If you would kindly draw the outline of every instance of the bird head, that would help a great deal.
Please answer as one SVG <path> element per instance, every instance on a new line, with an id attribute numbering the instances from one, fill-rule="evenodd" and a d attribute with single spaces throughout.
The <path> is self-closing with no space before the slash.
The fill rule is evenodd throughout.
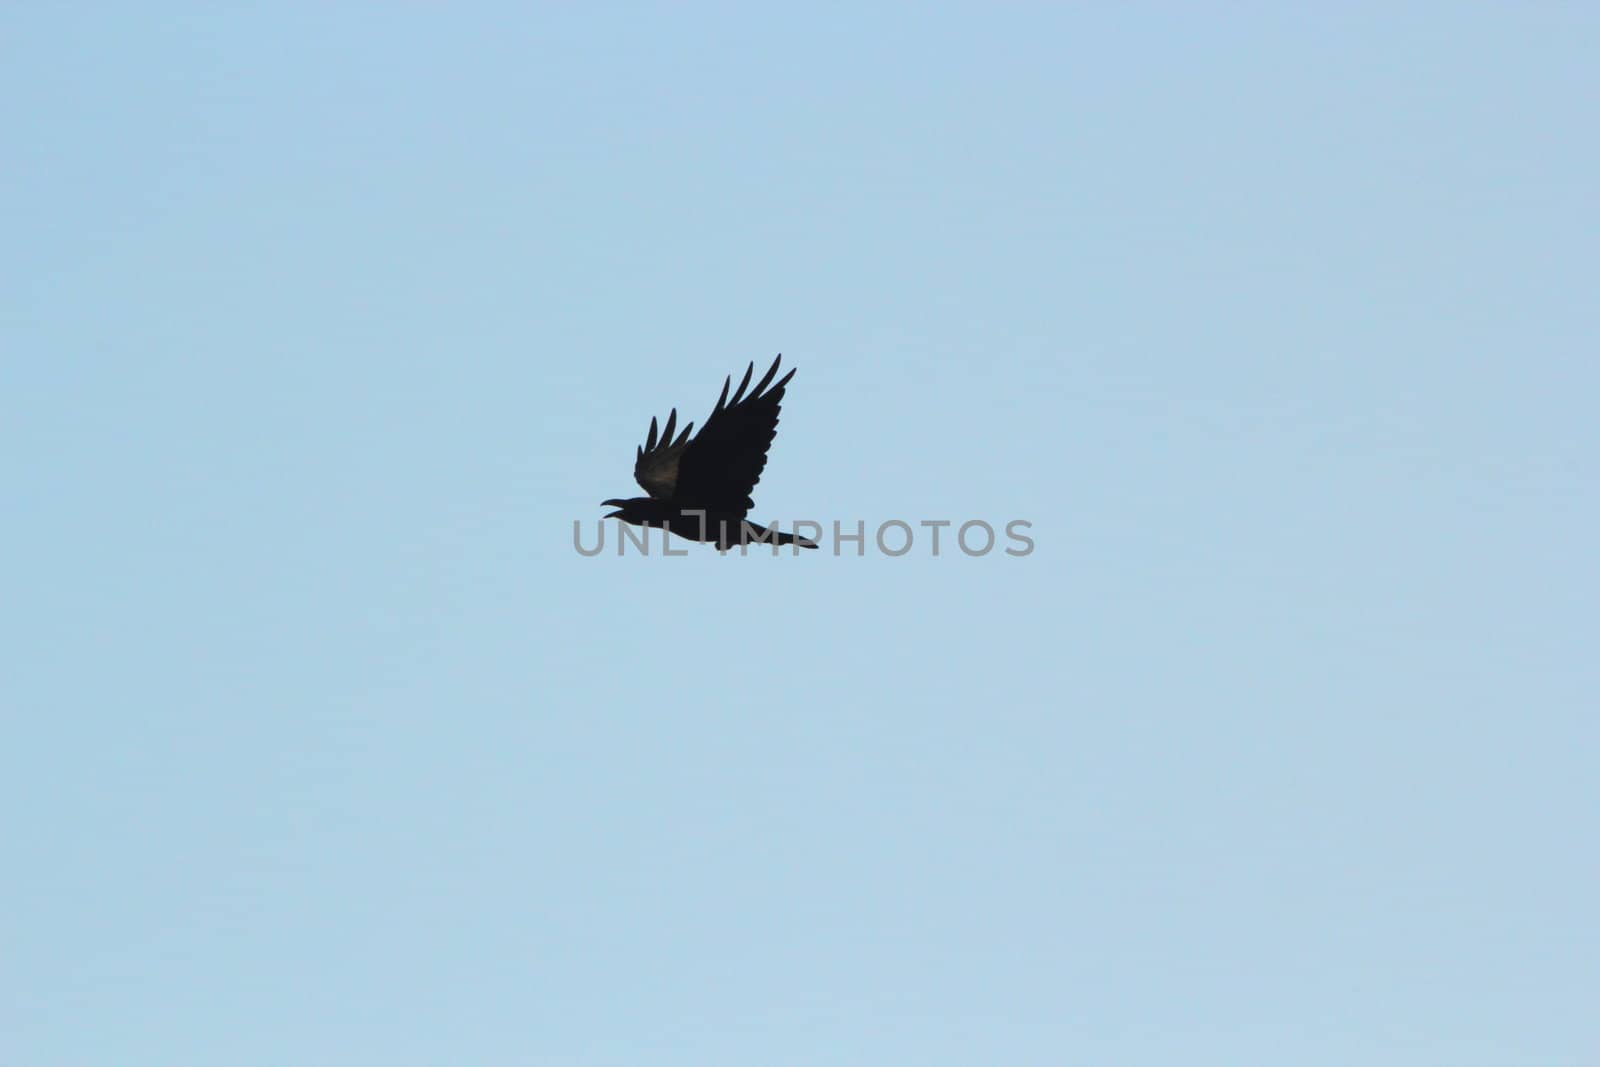
<path id="1" fill-rule="evenodd" d="M 627 521 L 635 521 L 634 517 L 639 513 L 639 505 L 648 502 L 649 498 L 637 498 L 621 499 L 613 498 L 602 501 L 601 506 L 614 507 L 618 509 L 601 517 L 604 519 L 617 518 Z"/>

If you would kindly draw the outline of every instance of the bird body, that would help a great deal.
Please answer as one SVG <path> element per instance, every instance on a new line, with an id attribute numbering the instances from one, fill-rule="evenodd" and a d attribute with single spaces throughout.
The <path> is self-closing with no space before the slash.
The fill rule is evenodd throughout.
<path id="1" fill-rule="evenodd" d="M 665 501 L 645 497 L 607 501 L 605 505 L 619 507 L 605 518 L 617 518 L 634 525 L 663 529 L 686 539 L 716 544 L 722 550 L 746 544 L 773 543 L 784 545 L 800 542 L 801 547 L 816 547 L 816 543 L 784 531 L 771 530 L 748 520 L 745 513 L 710 512 L 697 508 L 682 508 Z"/>
<path id="2" fill-rule="evenodd" d="M 731 375 L 727 378 L 716 406 L 699 433 L 691 438 L 692 421 L 675 437 L 677 415 L 674 407 L 660 431 L 653 416 L 647 440 L 636 452 L 635 479 L 649 496 L 602 501 L 602 505 L 618 508 L 604 517 L 648 527 L 657 527 L 690 540 L 714 543 L 721 549 L 752 543 L 798 544 L 804 547 L 817 548 L 814 541 L 747 522 L 753 502 L 749 496 L 764 469 L 768 450 L 775 435 L 781 401 L 794 369 L 774 383 L 781 354 L 749 393 L 753 362 L 730 399 Z"/>

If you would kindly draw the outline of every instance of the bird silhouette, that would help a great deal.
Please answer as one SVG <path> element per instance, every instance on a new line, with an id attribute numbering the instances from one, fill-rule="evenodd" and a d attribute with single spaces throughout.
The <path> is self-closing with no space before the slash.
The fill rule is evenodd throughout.
<path id="1" fill-rule="evenodd" d="M 634 478 L 649 496 L 603 500 L 602 505 L 618 509 L 604 516 L 636 525 L 659 528 L 690 540 L 713 543 L 722 549 L 756 542 L 817 548 L 815 541 L 745 521 L 753 504 L 750 494 L 762 474 L 778 422 L 781 401 L 794 370 L 772 384 L 781 361 L 781 354 L 747 396 L 753 361 L 730 399 L 731 375 L 727 377 L 715 409 L 691 439 L 692 421 L 675 437 L 677 414 L 674 407 L 659 432 L 653 416 L 645 444 L 637 449 Z"/>

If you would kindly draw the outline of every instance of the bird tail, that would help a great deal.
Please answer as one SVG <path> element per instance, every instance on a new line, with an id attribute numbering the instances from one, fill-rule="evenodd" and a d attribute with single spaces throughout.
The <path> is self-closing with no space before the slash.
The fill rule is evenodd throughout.
<path id="1" fill-rule="evenodd" d="M 748 529 L 753 536 L 746 536 L 745 543 L 749 545 L 764 544 L 784 545 L 797 544 L 803 548 L 814 549 L 820 547 L 816 541 L 792 533 L 751 524 Z"/>
<path id="2" fill-rule="evenodd" d="M 781 531 L 772 531 L 780 545 L 785 545 L 797 543 L 803 548 L 815 549 L 819 547 L 816 541 L 792 533 Z"/>

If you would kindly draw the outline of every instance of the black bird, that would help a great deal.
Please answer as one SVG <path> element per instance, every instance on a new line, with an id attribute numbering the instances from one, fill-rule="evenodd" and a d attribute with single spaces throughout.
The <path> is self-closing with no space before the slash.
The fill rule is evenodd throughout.
<path id="1" fill-rule="evenodd" d="M 753 362 L 730 400 L 731 374 L 715 407 L 698 434 L 691 439 L 692 421 L 675 439 L 676 409 L 672 410 L 660 435 L 653 416 L 646 444 L 637 450 L 634 477 L 650 496 L 602 501 L 602 505 L 619 509 L 604 516 L 637 525 L 662 528 L 687 539 L 714 543 L 723 549 L 746 543 L 798 544 L 808 548 L 818 547 L 814 541 L 744 521 L 754 503 L 749 496 L 765 467 L 767 451 L 775 435 L 781 401 L 794 369 L 769 388 L 781 362 L 781 354 L 746 397 L 753 370 Z"/>

